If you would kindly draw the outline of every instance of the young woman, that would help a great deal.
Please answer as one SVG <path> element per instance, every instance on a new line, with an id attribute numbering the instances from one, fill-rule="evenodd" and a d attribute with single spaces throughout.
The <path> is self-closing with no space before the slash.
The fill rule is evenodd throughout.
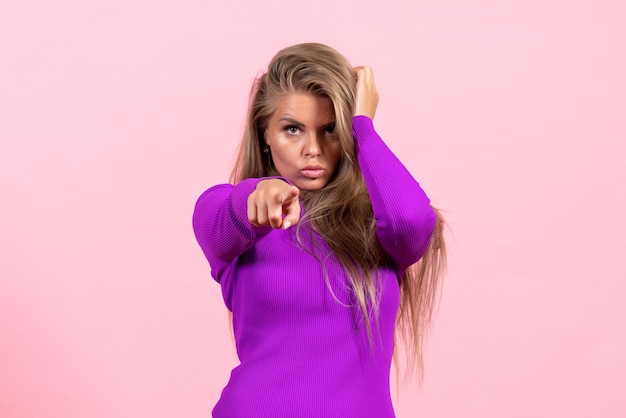
<path id="1" fill-rule="evenodd" d="M 321 44 L 299 44 L 279 51 L 252 89 L 247 124 L 230 184 L 216 185 L 200 195 L 192 220 L 196 237 L 211 267 L 212 276 L 220 284 L 226 306 L 231 312 L 239 362 L 213 411 L 213 417 L 316 417 L 385 417 L 394 417 L 388 379 L 397 336 L 404 339 L 413 364 L 421 367 L 421 348 L 426 325 L 430 318 L 440 276 L 446 261 L 442 235 L 443 221 L 420 186 L 375 132 L 372 121 L 379 101 L 370 67 L 351 68 L 346 59 L 333 49 Z"/>

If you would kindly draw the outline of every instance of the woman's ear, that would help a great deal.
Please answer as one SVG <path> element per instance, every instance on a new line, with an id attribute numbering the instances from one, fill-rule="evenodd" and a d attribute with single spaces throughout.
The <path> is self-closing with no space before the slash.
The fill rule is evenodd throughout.
<path id="1" fill-rule="evenodd" d="M 269 148 L 270 146 L 268 139 L 268 135 L 266 134 L 267 128 L 263 130 L 263 134 L 261 138 L 261 139 L 263 143 L 266 148 Z"/>

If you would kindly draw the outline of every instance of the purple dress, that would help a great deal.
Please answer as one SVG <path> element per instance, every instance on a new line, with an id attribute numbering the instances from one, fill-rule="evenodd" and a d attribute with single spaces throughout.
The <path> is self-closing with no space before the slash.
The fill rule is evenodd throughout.
<path id="1" fill-rule="evenodd" d="M 319 235 L 315 235 L 317 252 L 324 259 L 328 280 L 326 284 L 320 262 L 296 241 L 295 227 L 284 230 L 253 226 L 247 218 L 247 198 L 261 179 L 247 179 L 235 185 L 225 184 L 214 186 L 200 196 L 193 215 L 193 225 L 196 237 L 211 267 L 212 276 L 221 286 L 224 302 L 232 314 L 237 353 L 240 363 L 233 371 L 213 411 L 213 417 L 296 418 L 394 417 L 389 384 L 389 376 L 394 346 L 394 330 L 399 301 L 399 279 L 408 267 L 419 260 L 427 248 L 435 225 L 435 215 L 421 187 L 375 132 L 371 118 L 356 115 L 352 120 L 358 160 L 372 202 L 379 243 L 393 261 L 393 267 L 381 267 L 382 293 L 378 326 L 372 321 L 373 339 L 370 345 L 360 309 L 353 301 L 345 272 Z"/>

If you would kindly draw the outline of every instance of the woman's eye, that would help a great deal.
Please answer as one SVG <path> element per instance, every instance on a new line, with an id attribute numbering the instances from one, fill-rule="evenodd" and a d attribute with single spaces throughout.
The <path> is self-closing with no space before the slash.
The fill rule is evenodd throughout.
<path id="1" fill-rule="evenodd" d="M 288 125 L 290 126 L 287 126 L 283 129 L 288 133 L 294 135 L 298 133 L 299 132 L 299 128 L 297 126 L 293 125 Z"/>
<path id="2" fill-rule="evenodd" d="M 336 127 L 333 123 L 333 125 L 326 127 L 325 130 L 326 135 L 330 136 L 334 136 L 336 133 Z"/>

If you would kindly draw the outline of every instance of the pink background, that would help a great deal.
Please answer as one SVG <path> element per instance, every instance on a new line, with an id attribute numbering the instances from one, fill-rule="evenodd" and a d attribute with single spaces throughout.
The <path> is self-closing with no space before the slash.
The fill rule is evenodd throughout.
<path id="1" fill-rule="evenodd" d="M 191 213 L 197 196 L 208 186 L 225 181 L 242 128 L 249 85 L 278 49 L 297 42 L 320 41 L 336 47 L 355 64 L 373 66 L 381 98 L 375 126 L 446 214 L 449 222 L 450 269 L 428 347 L 426 376 L 422 387 L 400 388 L 396 403 L 398 417 L 626 417 L 625 250 L 626 33 L 623 19 L 626 9 L 622 1 L 387 1 L 247 2 L 111 0 L 98 1 L 3 1 L 0 11 L 0 410 L 2 418 L 77 417 L 207 417 L 236 361 L 221 296 L 191 231 Z"/>

